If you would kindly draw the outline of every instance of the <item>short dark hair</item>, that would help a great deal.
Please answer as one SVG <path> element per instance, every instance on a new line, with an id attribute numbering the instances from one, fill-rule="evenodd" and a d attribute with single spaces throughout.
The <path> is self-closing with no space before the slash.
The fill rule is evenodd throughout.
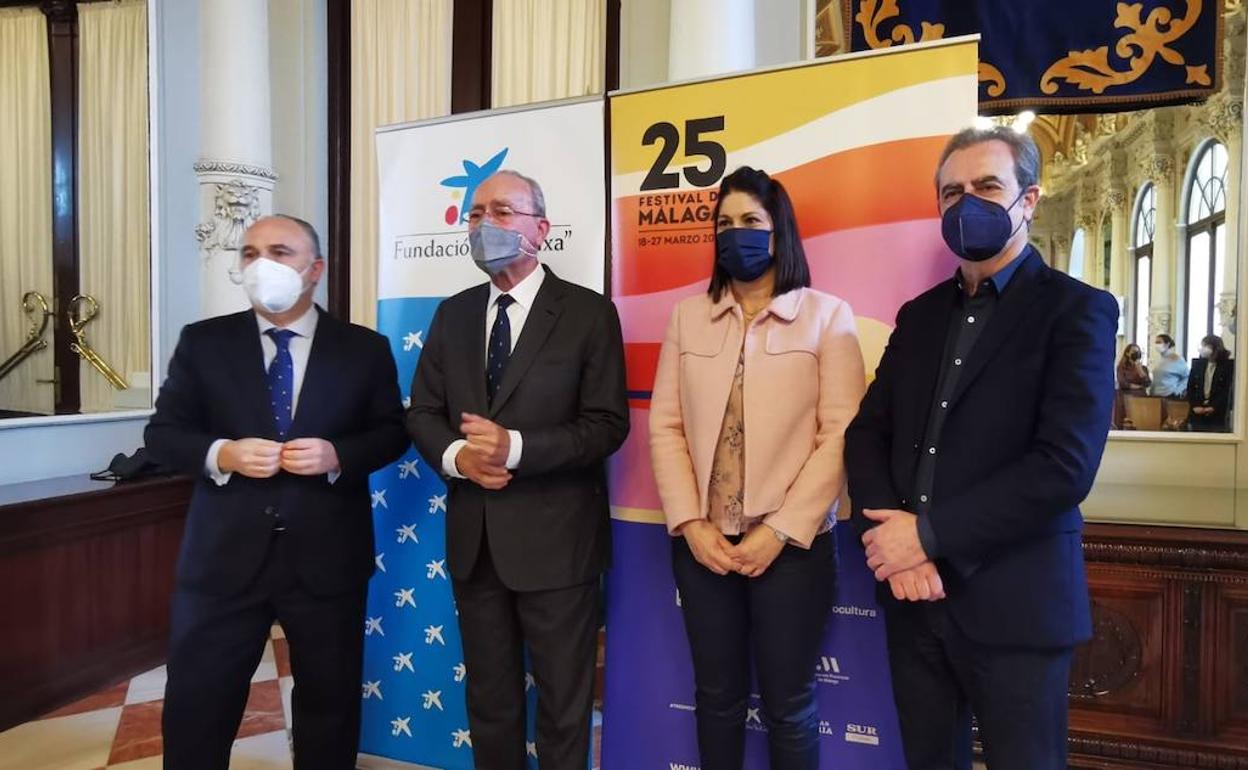
<path id="1" fill-rule="evenodd" d="M 938 193 L 940 186 L 940 173 L 949 157 L 955 152 L 969 147 L 991 141 L 1001 141 L 1010 147 L 1015 163 L 1015 176 L 1021 191 L 1039 183 L 1041 172 L 1041 157 L 1036 144 L 1028 134 L 1015 131 L 1012 127 L 994 126 L 990 128 L 966 128 L 954 135 L 945 146 L 936 170 L 935 183 Z"/>
<path id="2" fill-rule="evenodd" d="M 712 226 L 716 228 L 721 204 L 725 196 L 733 192 L 746 193 L 758 200 L 771 218 L 773 226 L 775 278 L 773 296 L 778 296 L 794 289 L 811 286 L 810 271 L 800 236 L 792 203 L 783 185 L 763 171 L 743 165 L 724 178 L 719 188 L 712 216 Z M 731 276 L 713 258 L 713 270 L 707 292 L 717 303 L 731 283 Z"/>
<path id="3" fill-rule="evenodd" d="M 1201 343 L 1202 346 L 1207 345 L 1211 347 L 1213 351 L 1212 360 L 1216 362 L 1222 362 L 1228 360 L 1230 355 L 1221 337 L 1217 335 L 1210 334 L 1202 338 Z"/>
<path id="4" fill-rule="evenodd" d="M 273 218 L 285 220 L 293 223 L 300 227 L 311 242 L 315 259 L 324 259 L 321 251 L 319 235 L 314 227 L 308 221 L 292 215 L 276 213 L 263 218 Z"/>

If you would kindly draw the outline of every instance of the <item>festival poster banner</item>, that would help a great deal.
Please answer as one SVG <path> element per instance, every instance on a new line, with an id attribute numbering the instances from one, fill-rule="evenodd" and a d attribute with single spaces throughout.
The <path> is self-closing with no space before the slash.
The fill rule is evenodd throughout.
<path id="1" fill-rule="evenodd" d="M 558 276 L 601 292 L 605 281 L 605 209 L 604 106 L 602 98 L 542 104 L 380 129 L 376 138 L 379 179 L 378 329 L 390 339 L 405 402 L 433 314 L 441 300 L 487 279 L 470 258 L 466 216 L 476 186 L 499 168 L 514 170 L 537 180 L 542 186 L 552 227 L 539 256 Z M 410 449 L 400 461 L 372 475 L 371 483 L 376 542 L 376 572 L 369 586 L 365 644 L 361 753 L 446 770 L 467 770 L 474 766 L 465 703 L 465 669 L 445 553 L 446 488 L 437 471 Z M 536 767 L 533 738 L 534 690 L 529 678 L 529 766 Z"/>
<path id="2" fill-rule="evenodd" d="M 854 309 L 868 372 L 874 371 L 901 303 L 951 275 L 956 262 L 941 240 L 933 174 L 948 136 L 971 123 L 976 114 L 977 54 L 975 39 L 963 39 L 611 96 L 612 287 L 625 335 L 632 428 L 626 444 L 612 461 L 614 565 L 609 577 L 603 763 L 605 770 L 698 768 L 690 657 L 670 566 L 670 547 L 649 462 L 648 407 L 658 355 L 672 307 L 678 300 L 706 290 L 713 260 L 712 208 L 722 175 L 746 164 L 782 179 L 793 200 L 815 287 L 846 299 Z M 885 770 L 904 768 L 886 658 L 883 619 L 874 599 L 874 581 L 847 525 L 839 533 L 838 596 L 817 668 L 823 768 Z M 747 714 L 747 768 L 767 767 L 765 733 L 757 697 L 751 697 Z"/>

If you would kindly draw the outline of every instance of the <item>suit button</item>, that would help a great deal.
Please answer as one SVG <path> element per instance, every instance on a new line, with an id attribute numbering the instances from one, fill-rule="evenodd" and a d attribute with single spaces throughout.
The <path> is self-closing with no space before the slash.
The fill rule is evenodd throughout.
<path id="1" fill-rule="evenodd" d="M 264 514 L 270 516 L 277 516 L 277 511 L 275 507 L 270 505 L 271 506 L 266 506 L 264 510 Z"/>

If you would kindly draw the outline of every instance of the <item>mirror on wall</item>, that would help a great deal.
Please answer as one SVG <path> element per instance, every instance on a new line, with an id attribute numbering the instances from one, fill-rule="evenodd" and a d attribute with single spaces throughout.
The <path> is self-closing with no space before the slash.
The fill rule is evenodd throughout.
<path id="1" fill-rule="evenodd" d="M 0 2 L 0 419 L 62 414 L 96 414 L 151 407 L 148 4 L 147 0 Z"/>
<path id="2" fill-rule="evenodd" d="M 1202 104 L 1119 113 L 1036 116 L 1026 127 L 1039 146 L 1043 159 L 1042 198 L 1030 238 L 1055 267 L 1117 296 L 1122 311 L 1115 364 L 1117 390 L 1113 426 L 1116 430 L 1229 432 L 1234 424 L 1239 271 L 1244 247 L 1239 238 L 1241 210 L 1245 42 L 1243 6 L 1226 12 L 1222 91 Z M 1013 124 L 1013 117 L 996 119 Z"/>

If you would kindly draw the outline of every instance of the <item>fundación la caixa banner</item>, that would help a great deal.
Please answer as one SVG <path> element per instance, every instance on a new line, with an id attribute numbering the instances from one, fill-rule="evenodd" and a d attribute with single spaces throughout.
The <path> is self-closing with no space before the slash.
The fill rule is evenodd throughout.
<path id="1" fill-rule="evenodd" d="M 469 255 L 467 215 L 476 186 L 498 169 L 512 169 L 535 179 L 543 186 L 551 228 L 539 256 L 558 276 L 601 292 L 605 284 L 605 214 L 604 103 L 600 97 L 505 111 L 493 111 L 380 129 L 377 135 L 379 182 L 378 329 L 390 339 L 404 398 L 408 392 L 433 314 L 442 299 L 487 280 Z M 370 584 L 366 624 L 361 753 L 446 770 L 469 770 L 474 767 L 465 703 L 465 669 L 445 555 L 446 489 L 438 474 L 412 448 L 399 462 L 374 474 L 371 483 L 376 542 L 376 572 Z M 537 767 L 532 734 L 534 713 L 530 678 L 530 767 Z"/>
<path id="2" fill-rule="evenodd" d="M 966 39 L 614 95 L 611 100 L 612 290 L 622 321 L 627 354 L 632 428 L 627 443 L 612 461 L 614 565 L 609 577 L 603 763 L 605 770 L 674 770 L 698 767 L 690 655 L 670 566 L 670 547 L 649 462 L 648 406 L 659 349 L 673 304 L 706 289 L 715 252 L 712 213 L 717 186 L 724 175 L 742 164 L 760 168 L 782 180 L 793 198 L 815 288 L 846 298 L 854 309 L 869 373 L 874 371 L 901 303 L 951 275 L 956 263 L 941 241 L 933 174 L 945 141 L 976 116 L 977 45 Z M 883 620 L 874 600 L 874 581 L 848 527 L 839 530 L 839 593 L 817 668 L 823 767 L 841 770 L 904 768 L 886 659 Z M 757 698 L 751 698 L 747 714 L 747 768 L 767 768 L 765 737 Z"/>

